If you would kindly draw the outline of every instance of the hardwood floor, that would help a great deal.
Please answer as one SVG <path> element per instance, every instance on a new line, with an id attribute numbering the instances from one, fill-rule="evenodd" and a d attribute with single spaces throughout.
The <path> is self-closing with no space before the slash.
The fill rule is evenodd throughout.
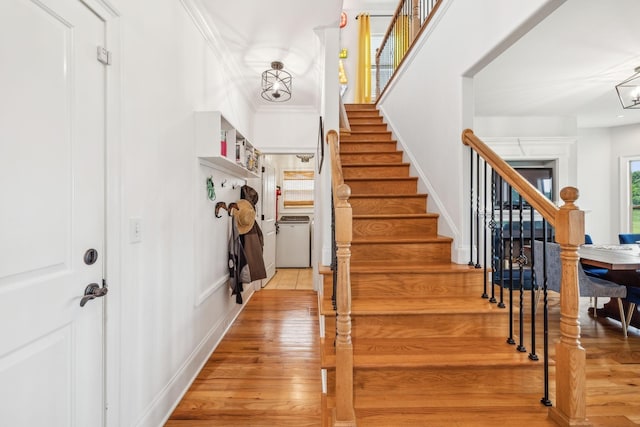
<path id="1" fill-rule="evenodd" d="M 213 426 L 267 426 L 271 427 L 288 426 L 319 426 L 321 422 L 321 387 L 318 310 L 316 292 L 307 290 L 277 290 L 262 289 L 251 298 L 171 416 L 166 426 L 186 426 L 190 427 Z"/>
<path id="2" fill-rule="evenodd" d="M 211 426 L 321 426 L 321 413 L 320 349 L 318 335 L 317 297 L 315 292 L 306 290 L 263 289 L 254 295 L 175 410 L 166 426 L 196 427 Z M 631 326 L 628 339 L 623 339 L 619 322 L 604 318 L 593 318 L 588 313 L 589 299 L 581 299 L 582 344 L 586 348 L 588 377 L 587 392 L 588 417 L 595 427 L 620 427 L 640 425 L 640 331 Z M 401 426 L 484 426 L 505 425 L 549 426 L 553 424 L 543 416 L 545 410 L 538 402 L 540 393 L 528 394 L 521 399 L 524 403 L 515 408 L 499 403 L 508 395 L 518 394 L 516 390 L 506 390 L 507 383 L 498 384 L 502 394 L 496 394 L 496 388 L 483 384 L 463 381 L 457 387 L 474 388 L 474 402 L 467 402 L 468 410 L 461 413 L 454 399 L 463 389 L 422 393 L 430 400 L 431 414 L 417 413 L 411 422 Z M 552 294 L 550 318 L 553 330 L 551 340 L 556 340 L 559 311 L 556 295 Z M 387 399 L 391 393 L 380 391 L 377 396 L 372 396 L 370 406 L 375 411 L 375 399 Z M 555 399 L 552 378 L 551 399 Z M 541 367 L 531 371 L 541 374 Z M 446 409 L 456 407 L 456 414 Z M 436 382 L 429 388 L 437 388 Z"/>
<path id="3" fill-rule="evenodd" d="M 263 289 L 294 289 L 313 290 L 312 269 L 310 268 L 278 268 L 275 275 L 273 277 Z"/>

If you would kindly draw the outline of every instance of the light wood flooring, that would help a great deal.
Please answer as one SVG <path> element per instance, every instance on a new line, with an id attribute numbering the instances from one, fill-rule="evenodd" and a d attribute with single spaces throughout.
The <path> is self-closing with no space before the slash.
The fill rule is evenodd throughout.
<path id="1" fill-rule="evenodd" d="M 317 297 L 315 291 L 272 289 L 267 287 L 253 296 L 173 413 L 166 427 L 240 426 L 321 426 L 321 384 L 318 327 Z M 594 426 L 621 427 L 640 425 L 640 331 L 631 326 L 628 339 L 624 339 L 618 322 L 605 318 L 593 318 L 588 313 L 589 299 L 581 299 L 582 343 L 587 352 L 587 414 Z M 504 405 L 496 404 L 502 398 L 480 384 L 467 384 L 475 388 L 478 401 L 469 406 L 468 414 L 447 414 L 446 408 L 452 405 L 457 390 L 429 396 L 443 401 L 430 403 L 436 410 L 430 419 L 426 413 L 410 426 L 463 427 L 504 425 L 548 426 L 553 424 L 540 416 L 542 409 L 537 397 L 532 398 L 530 411 L 509 414 Z M 557 297 L 552 294 L 550 300 L 551 305 L 550 322 L 555 331 L 558 325 L 559 307 Z M 552 382 L 551 399 L 555 399 Z"/>
<path id="2" fill-rule="evenodd" d="M 312 268 L 278 268 L 274 276 L 266 285 L 263 289 L 294 289 L 313 290 L 313 281 Z"/>

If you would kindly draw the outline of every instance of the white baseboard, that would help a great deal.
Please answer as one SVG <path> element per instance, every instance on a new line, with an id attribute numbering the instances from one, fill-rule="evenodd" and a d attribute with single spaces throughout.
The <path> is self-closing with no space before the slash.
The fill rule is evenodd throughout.
<path id="1" fill-rule="evenodd" d="M 164 425 L 205 364 L 224 337 L 229 329 L 255 292 L 253 286 L 247 286 L 246 289 L 251 293 L 243 292 L 244 304 L 235 304 L 225 317 L 215 324 L 193 351 L 180 368 L 151 403 L 143 416 L 134 424 L 138 427 L 155 427 Z"/>

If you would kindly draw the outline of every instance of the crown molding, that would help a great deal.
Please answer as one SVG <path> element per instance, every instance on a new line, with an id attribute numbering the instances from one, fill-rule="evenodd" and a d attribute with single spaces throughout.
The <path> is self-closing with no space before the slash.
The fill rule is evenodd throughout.
<path id="1" fill-rule="evenodd" d="M 196 27 L 200 32 L 209 46 L 214 55 L 218 58 L 228 75 L 242 75 L 242 69 L 234 60 L 226 44 L 222 41 L 223 39 L 217 29 L 210 23 L 202 12 L 201 0 L 180 0 L 186 12 L 190 16 Z M 253 112 L 257 112 L 257 106 L 256 101 L 252 99 L 252 94 L 250 94 L 246 86 L 242 85 L 235 85 Z"/>

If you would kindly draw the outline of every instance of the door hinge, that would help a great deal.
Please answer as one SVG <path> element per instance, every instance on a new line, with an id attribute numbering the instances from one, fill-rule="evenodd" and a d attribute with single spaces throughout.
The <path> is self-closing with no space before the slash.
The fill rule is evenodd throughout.
<path id="1" fill-rule="evenodd" d="M 110 51 L 105 48 L 101 46 L 97 46 L 97 60 L 103 64 L 106 65 L 111 65 L 112 61 L 112 55 Z"/>
<path id="2" fill-rule="evenodd" d="M 107 284 L 106 279 L 103 278 L 102 281 L 102 287 L 107 287 Z"/>
<path id="3" fill-rule="evenodd" d="M 263 215 L 261 215 L 261 220 L 264 221 L 265 220 L 265 216 Z"/>
<path id="4" fill-rule="evenodd" d="M 263 166 L 261 169 L 261 170 L 263 174 L 266 170 L 267 169 Z"/>

